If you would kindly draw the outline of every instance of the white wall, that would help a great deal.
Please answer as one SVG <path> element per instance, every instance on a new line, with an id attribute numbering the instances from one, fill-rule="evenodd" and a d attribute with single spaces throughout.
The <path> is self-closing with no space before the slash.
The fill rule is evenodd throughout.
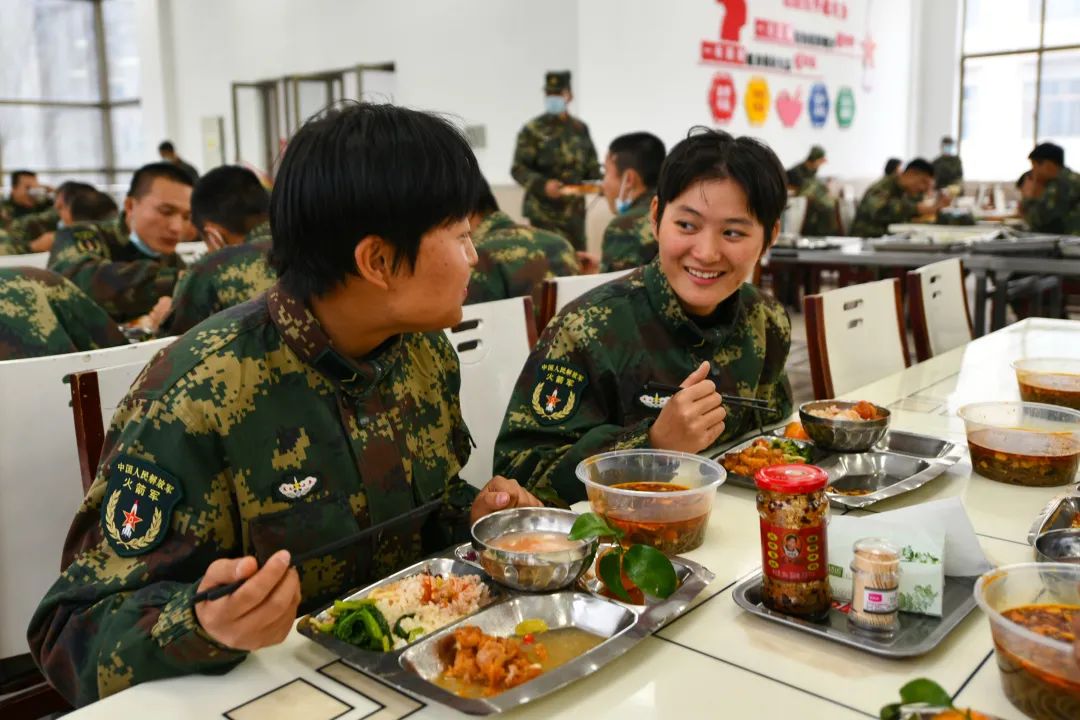
<path id="1" fill-rule="evenodd" d="M 932 159 L 940 153 L 940 138 L 947 135 L 957 138 L 959 118 L 959 70 L 962 29 L 962 0 L 934 0 L 920 2 L 919 47 L 916 53 L 914 83 L 916 91 L 913 117 L 916 134 L 913 154 Z"/>

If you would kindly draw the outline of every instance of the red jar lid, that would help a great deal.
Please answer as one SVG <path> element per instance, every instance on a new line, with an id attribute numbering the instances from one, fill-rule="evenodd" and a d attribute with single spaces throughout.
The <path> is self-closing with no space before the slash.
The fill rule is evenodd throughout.
<path id="1" fill-rule="evenodd" d="M 806 494 L 824 489 L 828 482 L 828 475 L 824 470 L 816 466 L 804 464 L 788 464 L 761 468 L 755 474 L 755 483 L 759 488 L 770 491 L 792 494 Z"/>

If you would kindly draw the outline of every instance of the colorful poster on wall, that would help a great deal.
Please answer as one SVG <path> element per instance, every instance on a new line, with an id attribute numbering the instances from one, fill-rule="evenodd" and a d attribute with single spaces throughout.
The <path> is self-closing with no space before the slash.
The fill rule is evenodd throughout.
<path id="1" fill-rule="evenodd" d="M 792 94 L 786 89 L 782 90 L 777 94 L 776 105 L 777 114 L 780 119 L 783 126 L 789 128 L 794 126 L 801 115 L 803 109 L 802 92 L 802 88 L 797 88 Z"/>
<path id="2" fill-rule="evenodd" d="M 746 87 L 744 103 L 748 119 L 751 125 L 760 126 L 764 124 L 768 115 L 770 100 L 770 95 L 768 83 L 763 77 L 755 76 L 750 79 Z"/>
<path id="3" fill-rule="evenodd" d="M 731 120 L 734 114 L 737 100 L 735 86 L 731 75 L 727 73 L 716 73 L 713 78 L 709 95 L 709 106 L 714 122 L 718 124 L 726 124 Z"/>
<path id="4" fill-rule="evenodd" d="M 830 102 L 827 87 L 822 83 L 817 83 L 811 87 L 810 94 L 808 100 L 808 114 L 812 126 L 816 128 L 820 128 L 824 126 L 827 121 L 830 107 Z"/>
<path id="5" fill-rule="evenodd" d="M 844 86 L 838 92 L 836 100 L 836 116 L 838 125 L 842 128 L 847 128 L 851 126 L 855 113 L 855 100 L 853 91 L 850 87 Z"/>

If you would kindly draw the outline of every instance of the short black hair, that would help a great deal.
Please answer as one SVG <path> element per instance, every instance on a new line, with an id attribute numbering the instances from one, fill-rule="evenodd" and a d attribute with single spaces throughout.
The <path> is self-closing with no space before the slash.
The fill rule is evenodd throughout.
<path id="1" fill-rule="evenodd" d="M 424 233 L 466 217 L 475 209 L 481 177 L 477 161 L 462 133 L 443 117 L 392 105 L 350 102 L 323 112 L 306 122 L 286 145 L 269 203 L 273 242 L 270 261 L 288 290 L 301 297 L 322 296 L 356 273 L 355 247 L 365 236 L 379 236 L 394 248 L 393 270 L 405 259 L 411 271 L 415 265 Z"/>
<path id="2" fill-rule="evenodd" d="M 1048 160 L 1059 166 L 1064 166 L 1065 162 L 1065 157 L 1064 150 L 1061 146 L 1047 142 L 1038 144 L 1028 156 L 1030 160 L 1037 161 Z"/>
<path id="3" fill-rule="evenodd" d="M 269 194 L 253 171 L 238 165 L 222 165 L 203 175 L 194 185 L 191 198 L 191 215 L 193 224 L 201 231 L 207 220 L 216 223 L 233 233 L 245 234 L 267 218 L 269 210 Z"/>
<path id="4" fill-rule="evenodd" d="M 1032 171 L 1030 169 L 1025 171 L 1020 175 L 1015 184 L 1016 188 L 1020 189 L 1028 177 L 1031 175 Z"/>
<path id="5" fill-rule="evenodd" d="M 916 172 L 925 174 L 933 177 L 934 171 L 932 164 L 924 158 L 915 158 L 906 165 L 904 172 Z"/>
<path id="6" fill-rule="evenodd" d="M 36 178 L 36 173 L 32 171 L 24 169 L 16 170 L 11 173 L 10 178 L 11 188 L 13 189 L 18 185 L 20 180 L 24 177 L 32 177 Z"/>
<path id="7" fill-rule="evenodd" d="M 896 170 L 902 164 L 902 160 L 898 158 L 889 158 L 886 163 L 884 167 L 884 174 L 887 176 L 893 174 Z"/>
<path id="8" fill-rule="evenodd" d="M 159 153 L 171 153 L 175 152 L 175 147 L 173 143 L 169 140 L 165 140 L 160 143 L 158 147 Z"/>
<path id="9" fill-rule="evenodd" d="M 68 180 L 60 184 L 56 191 L 56 197 L 66 204 L 70 206 L 71 200 L 75 193 L 85 191 L 96 191 L 93 186 L 85 182 Z"/>
<path id="10" fill-rule="evenodd" d="M 86 189 L 79 189 L 72 194 L 68 202 L 72 220 L 76 222 L 100 221 L 109 219 L 118 212 L 118 207 L 115 201 L 107 194 L 90 187 Z"/>
<path id="11" fill-rule="evenodd" d="M 647 132 L 635 132 L 617 137 L 610 144 L 608 149 L 620 174 L 632 169 L 638 173 L 647 187 L 656 187 L 666 152 L 665 144 L 656 136 Z"/>
<path id="12" fill-rule="evenodd" d="M 146 194 L 150 189 L 154 180 L 161 178 L 190 187 L 194 184 L 192 178 L 176 165 L 168 162 L 155 162 L 140 167 L 133 175 L 129 188 L 128 197 L 139 198 Z"/>
<path id="13" fill-rule="evenodd" d="M 500 210 L 498 203 L 486 179 L 481 176 L 479 180 L 478 197 L 474 208 L 474 212 L 481 215 L 487 215 Z"/>
<path id="14" fill-rule="evenodd" d="M 766 243 L 771 239 L 771 232 L 787 204 L 786 173 L 779 159 L 769 146 L 758 140 L 746 136 L 735 138 L 726 132 L 698 126 L 692 129 L 686 138 L 673 147 L 663 164 L 657 188 L 657 223 L 661 219 L 666 205 L 695 183 L 712 180 L 730 179 L 739 185 L 747 195 L 748 211 L 765 227 Z"/>

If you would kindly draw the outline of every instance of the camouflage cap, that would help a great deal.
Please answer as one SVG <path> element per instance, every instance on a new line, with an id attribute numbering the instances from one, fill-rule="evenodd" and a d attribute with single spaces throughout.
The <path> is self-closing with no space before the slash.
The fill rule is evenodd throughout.
<path id="1" fill-rule="evenodd" d="M 570 79 L 571 75 L 570 71 L 547 71 L 545 78 L 545 92 L 549 94 L 556 94 L 571 89 Z"/>
<path id="2" fill-rule="evenodd" d="M 826 153 L 823 147 L 819 145 L 813 145 L 811 148 L 807 159 L 810 161 L 813 161 L 824 158 L 826 157 Z"/>

